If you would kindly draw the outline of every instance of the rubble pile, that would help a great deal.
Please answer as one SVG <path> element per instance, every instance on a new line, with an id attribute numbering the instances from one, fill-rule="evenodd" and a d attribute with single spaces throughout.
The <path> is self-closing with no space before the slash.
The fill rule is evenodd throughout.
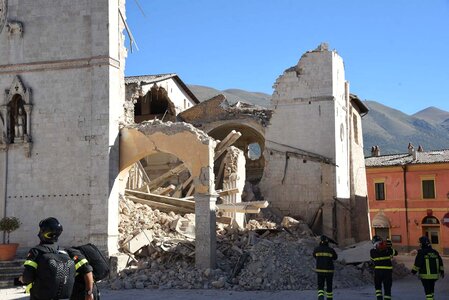
<path id="1" fill-rule="evenodd" d="M 117 277 L 108 283 L 112 289 L 151 288 L 172 288 L 195 289 L 221 288 L 239 290 L 264 290 L 315 289 L 316 275 L 314 271 L 315 261 L 312 256 L 313 249 L 317 246 L 318 241 L 304 222 L 285 217 L 281 226 L 263 219 L 259 220 L 251 219 L 244 230 L 228 224 L 217 223 L 217 269 L 200 270 L 195 268 L 195 246 L 193 237 L 194 231 L 194 216 L 160 212 L 144 204 L 135 203 L 123 197 L 120 202 L 119 244 L 123 252 L 128 254 L 130 258 L 128 267 L 121 271 Z M 371 276 L 369 272 L 362 273 L 359 268 L 337 262 L 334 280 L 336 288 L 359 286 L 371 282 Z"/>

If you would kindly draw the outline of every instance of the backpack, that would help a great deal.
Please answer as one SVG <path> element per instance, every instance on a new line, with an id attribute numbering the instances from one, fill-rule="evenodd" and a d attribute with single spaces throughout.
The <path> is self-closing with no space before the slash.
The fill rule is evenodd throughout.
<path id="1" fill-rule="evenodd" d="M 39 299 L 60 299 L 69 298 L 71 295 L 75 278 L 75 263 L 65 251 L 52 249 L 42 246 L 37 246 L 36 248 L 39 252 L 36 258 L 37 267 L 36 272 L 36 280 L 33 282 L 32 291 L 33 296 Z"/>
<path id="2" fill-rule="evenodd" d="M 105 278 L 109 275 L 110 270 L 109 265 L 109 261 L 103 254 L 94 244 L 89 243 L 84 245 L 73 247 L 75 249 L 79 250 L 85 257 L 88 261 L 89 265 L 93 268 L 93 276 L 95 281 L 101 280 Z"/>

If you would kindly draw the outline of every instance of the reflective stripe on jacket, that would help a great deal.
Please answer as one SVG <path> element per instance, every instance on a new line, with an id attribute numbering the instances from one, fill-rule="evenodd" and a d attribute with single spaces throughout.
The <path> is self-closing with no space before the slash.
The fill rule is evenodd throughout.
<path id="1" fill-rule="evenodd" d="M 435 280 L 439 279 L 440 273 L 445 271 L 444 270 L 443 262 L 441 257 L 437 251 L 430 247 L 426 247 L 419 250 L 415 260 L 414 266 L 413 266 L 412 270 L 418 272 L 420 278 L 425 279 L 431 279 Z"/>
<path id="2" fill-rule="evenodd" d="M 391 248 L 382 249 L 382 250 L 375 248 L 370 250 L 371 261 L 374 263 L 375 269 L 384 270 L 391 270 L 393 269 L 392 264 L 392 257 L 398 255 L 398 253 L 395 249 Z"/>
<path id="3" fill-rule="evenodd" d="M 314 249 L 313 256 L 316 260 L 316 267 L 315 271 L 319 273 L 330 273 L 334 272 L 334 265 L 333 261 L 337 259 L 337 255 L 334 249 L 327 245 L 320 245 Z"/>

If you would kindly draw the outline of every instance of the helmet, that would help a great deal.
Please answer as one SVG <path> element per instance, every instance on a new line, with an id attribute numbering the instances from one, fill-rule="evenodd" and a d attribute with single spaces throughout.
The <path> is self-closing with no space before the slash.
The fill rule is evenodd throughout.
<path id="1" fill-rule="evenodd" d="M 328 245 L 329 243 L 329 238 L 327 236 L 323 235 L 320 237 L 320 244 L 323 245 Z"/>
<path id="2" fill-rule="evenodd" d="M 374 235 L 372 239 L 372 243 L 375 244 L 382 241 L 382 238 L 380 236 L 376 235 Z"/>
<path id="3" fill-rule="evenodd" d="M 430 241 L 428 237 L 427 236 L 423 236 L 419 238 L 419 243 L 420 243 L 422 247 L 426 247 L 430 246 Z"/>
<path id="4" fill-rule="evenodd" d="M 40 229 L 38 236 L 41 241 L 41 242 L 48 243 L 52 243 L 57 242 L 59 237 L 63 230 L 63 228 L 59 221 L 55 218 L 54 217 L 50 217 L 40 221 L 39 225 Z"/>

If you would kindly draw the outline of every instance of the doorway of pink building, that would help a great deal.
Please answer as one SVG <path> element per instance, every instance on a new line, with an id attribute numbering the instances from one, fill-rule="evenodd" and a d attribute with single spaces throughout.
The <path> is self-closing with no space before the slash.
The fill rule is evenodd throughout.
<path id="1" fill-rule="evenodd" d="M 428 237 L 432 245 L 432 247 L 440 253 L 442 253 L 441 245 L 440 232 L 440 226 L 436 226 L 435 225 L 431 226 L 423 226 L 423 235 Z"/>

